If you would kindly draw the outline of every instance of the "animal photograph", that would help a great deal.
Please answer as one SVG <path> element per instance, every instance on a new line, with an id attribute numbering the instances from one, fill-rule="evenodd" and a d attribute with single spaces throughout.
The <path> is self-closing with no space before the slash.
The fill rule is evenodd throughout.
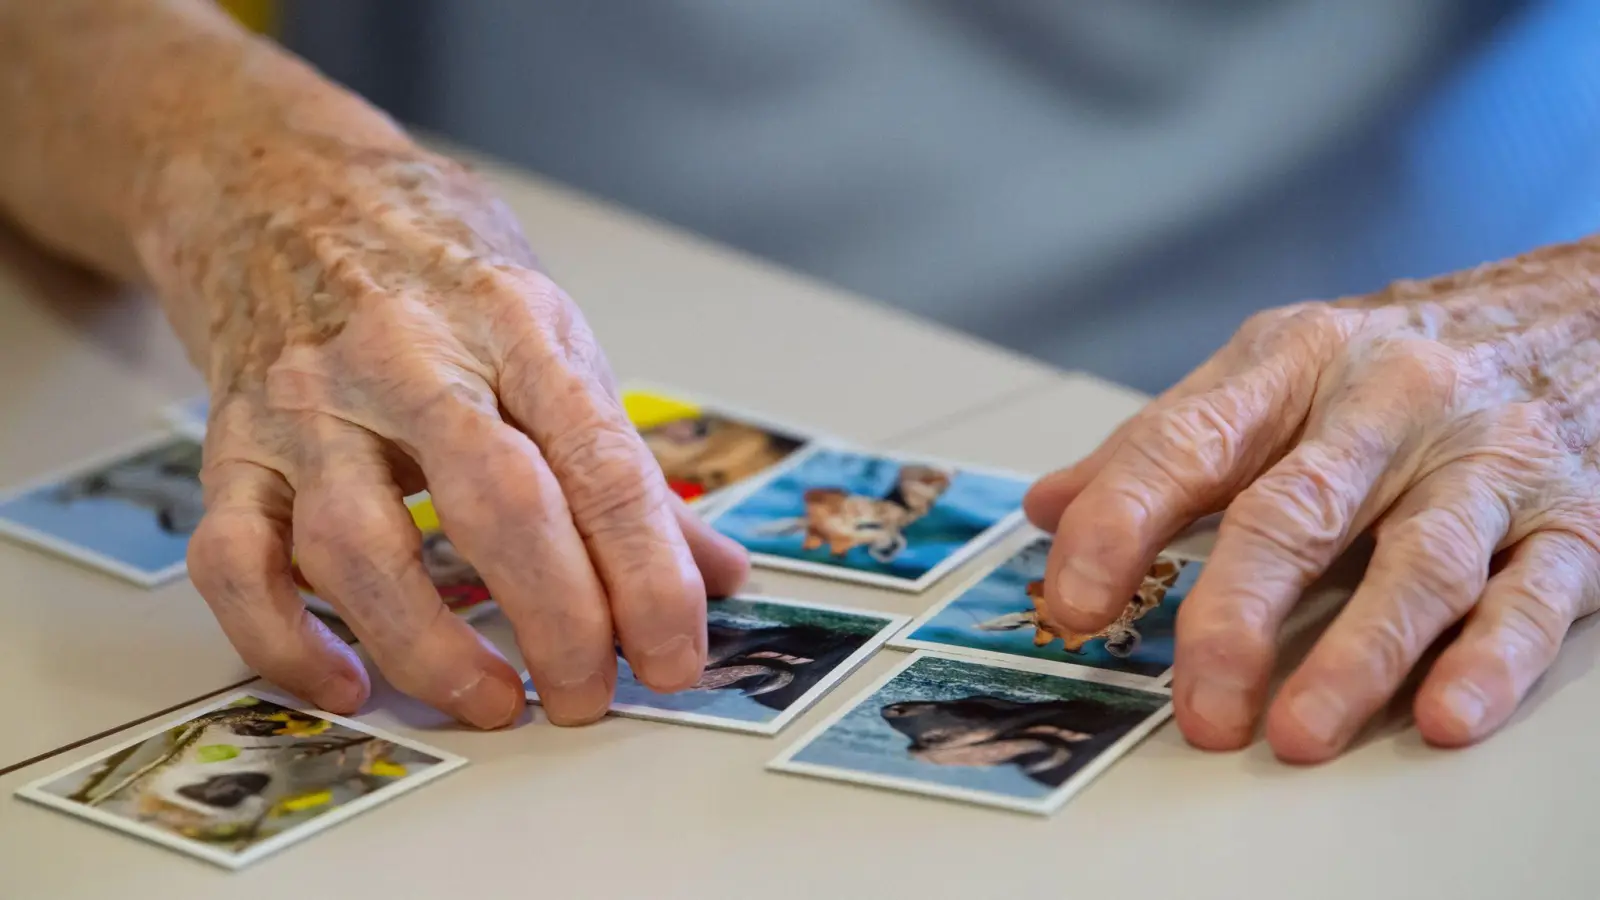
<path id="1" fill-rule="evenodd" d="M 759 563 L 897 588 L 919 590 L 993 540 L 1020 517 L 1020 502 L 1028 484 L 1021 479 L 843 449 L 820 447 L 806 453 L 745 495 L 729 501 L 711 520 L 717 529 L 747 547 Z"/>
<path id="2" fill-rule="evenodd" d="M 433 753 L 247 693 L 27 790 L 22 795 L 226 864 L 245 861 L 327 823 L 334 815 L 371 803 L 458 763 Z"/>
<path id="3" fill-rule="evenodd" d="M 707 603 L 708 660 L 700 680 L 688 689 L 670 694 L 657 693 L 639 682 L 620 653 L 613 711 L 622 714 L 772 733 L 846 675 L 905 623 L 905 617 L 856 611 L 762 597 L 735 597 Z M 531 700 L 538 697 L 530 681 L 526 686 Z"/>
<path id="4" fill-rule="evenodd" d="M 1167 693 L 1076 680 L 975 661 L 918 653 L 895 675 L 772 764 L 776 769 L 1045 812 L 1095 773 L 1088 771 L 1095 762 L 1108 763 L 1164 720 L 1169 700 Z"/>
<path id="5" fill-rule="evenodd" d="M 807 443 L 799 434 L 655 393 L 632 390 L 624 394 L 624 402 L 632 421 L 662 470 L 671 489 L 686 501 L 703 501 L 780 464 Z"/>
<path id="6" fill-rule="evenodd" d="M 982 575 L 943 604 L 920 617 L 905 634 L 891 641 L 895 646 L 938 650 L 987 657 L 1023 657 L 1129 675 L 1144 679 L 1163 679 L 1172 667 L 1177 610 L 1198 577 L 1203 563 L 1163 554 L 1152 565 L 1119 617 L 1108 626 L 1094 633 L 1077 632 L 1050 623 L 1041 613 L 1045 566 L 1052 540 L 1046 535 L 1032 541 L 992 571 Z"/>
<path id="7" fill-rule="evenodd" d="M 67 477 L 23 491 L 0 503 L 0 529 L 18 538 L 101 567 L 142 583 L 154 583 L 183 572 L 189 538 L 204 512 L 203 493 L 199 477 L 202 447 L 189 437 L 165 437 L 157 442 L 147 443 L 111 461 L 91 465 Z"/>

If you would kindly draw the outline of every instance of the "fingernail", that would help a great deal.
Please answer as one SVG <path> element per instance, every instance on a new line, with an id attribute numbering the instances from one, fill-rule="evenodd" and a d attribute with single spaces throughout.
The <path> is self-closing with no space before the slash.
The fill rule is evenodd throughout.
<path id="1" fill-rule="evenodd" d="M 1248 727 L 1251 723 L 1251 712 L 1247 692 L 1237 684 L 1221 680 L 1202 678 L 1195 683 L 1189 698 L 1192 711 L 1211 726 L 1222 730 L 1235 731 Z"/>
<path id="2" fill-rule="evenodd" d="M 675 686 L 692 684 L 701 675 L 701 664 L 697 650 L 689 635 L 679 634 L 645 653 L 644 668 L 649 680 L 658 684 Z"/>
<path id="3" fill-rule="evenodd" d="M 1469 732 L 1476 732 L 1486 715 L 1488 704 L 1488 697 L 1470 682 L 1459 682 L 1452 685 L 1443 692 L 1442 701 L 1453 717 Z"/>
<path id="4" fill-rule="evenodd" d="M 1111 579 L 1110 573 L 1098 564 L 1084 557 L 1074 556 L 1068 558 L 1058 578 L 1058 592 L 1064 606 L 1070 613 L 1080 617 L 1096 617 L 1104 614 L 1104 587 Z"/>
<path id="5" fill-rule="evenodd" d="M 604 678 L 598 671 L 588 675 L 557 683 L 551 696 L 544 696 L 543 701 L 551 721 L 557 724 L 571 723 L 575 724 L 591 722 L 603 716 L 609 708 L 611 700 L 611 691 Z"/>
<path id="6" fill-rule="evenodd" d="M 1313 688 L 1304 691 L 1294 698 L 1289 709 L 1291 715 L 1307 735 L 1320 744 L 1329 745 L 1336 743 L 1343 729 L 1348 710 L 1344 701 L 1337 695 L 1325 689 Z"/>
<path id="7" fill-rule="evenodd" d="M 501 728 L 514 720 L 526 704 L 526 696 L 522 692 L 480 671 L 474 681 L 452 694 L 451 699 L 462 719 L 477 728 L 488 730 Z"/>
<path id="8" fill-rule="evenodd" d="M 364 687 L 360 681 L 347 672 L 337 670 L 319 682 L 307 699 L 321 708 L 328 711 L 346 715 L 356 713 L 363 701 Z"/>

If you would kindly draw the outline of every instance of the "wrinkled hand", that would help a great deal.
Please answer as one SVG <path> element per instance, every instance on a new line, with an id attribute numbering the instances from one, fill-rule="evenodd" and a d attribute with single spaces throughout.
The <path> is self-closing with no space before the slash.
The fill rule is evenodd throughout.
<path id="1" fill-rule="evenodd" d="M 1026 500 L 1030 519 L 1057 534 L 1046 580 L 1049 617 L 1078 631 L 1094 631 L 1113 620 L 1162 546 L 1193 520 L 1225 509 L 1212 555 L 1178 616 L 1174 688 L 1175 717 L 1188 740 L 1203 748 L 1232 749 L 1250 742 L 1265 707 L 1265 736 L 1284 760 L 1314 762 L 1336 756 L 1391 697 L 1431 644 L 1459 621 L 1461 629 L 1426 673 L 1414 702 L 1415 723 L 1426 740 L 1447 747 L 1475 742 L 1502 725 L 1555 656 L 1571 623 L 1600 605 L 1600 250 L 1576 244 L 1426 282 L 1403 282 L 1370 297 L 1298 305 L 1255 316 L 1223 350 L 1126 424 L 1085 461 L 1040 480 Z M 1306 586 L 1369 527 L 1376 542 L 1358 591 L 1266 707 L 1279 628 Z"/>
<path id="2" fill-rule="evenodd" d="M 540 271 L 512 216 L 462 166 L 416 149 L 363 150 L 311 140 L 258 154 L 230 180 L 176 172 L 167 190 L 173 228 L 146 237 L 139 250 L 159 286 L 212 315 L 204 364 L 213 395 L 203 471 L 208 511 L 190 546 L 190 575 L 245 661 L 264 676 L 325 709 L 351 713 L 371 689 L 356 656 L 305 609 L 291 578 L 291 550 L 309 581 L 340 612 L 382 671 L 400 689 L 479 728 L 507 725 L 525 705 L 514 669 L 479 634 L 445 609 L 419 558 L 420 539 L 401 498 L 426 486 L 451 540 L 479 571 L 509 620 L 550 719 L 573 724 L 601 717 L 613 694 L 618 644 L 643 682 L 663 692 L 692 685 L 705 663 L 705 597 L 734 590 L 748 571 L 743 550 L 707 528 L 678 501 L 621 408 L 607 363 L 574 303 Z"/>

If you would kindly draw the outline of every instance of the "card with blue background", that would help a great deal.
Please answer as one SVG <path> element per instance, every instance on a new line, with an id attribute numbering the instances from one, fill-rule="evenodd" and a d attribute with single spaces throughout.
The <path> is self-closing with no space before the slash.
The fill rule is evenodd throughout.
<path id="1" fill-rule="evenodd" d="M 710 520 L 719 531 L 745 546 L 757 564 L 909 591 L 921 591 L 1021 522 L 1021 502 L 1030 482 L 1025 478 L 960 466 L 817 444 L 749 489 L 728 500 Z"/>
<path id="2" fill-rule="evenodd" d="M 1047 673 L 1030 663 L 988 663 L 919 651 L 838 713 L 827 719 L 768 765 L 773 770 L 954 799 L 1038 814 L 1049 814 L 1171 716 L 1170 696 L 1163 688 L 1136 688 L 1071 679 Z"/>
<path id="3" fill-rule="evenodd" d="M 68 474 L 45 478 L 0 498 L 0 532 L 20 541 L 99 568 L 144 586 L 153 586 L 185 573 L 188 541 L 204 512 L 203 493 L 199 478 L 202 451 L 200 443 L 186 436 L 160 435 L 80 466 Z"/>
<path id="4" fill-rule="evenodd" d="M 1201 572 L 1201 561 L 1163 553 L 1145 574 L 1139 588 L 1117 620 L 1094 634 L 1054 630 L 1037 615 L 1051 538 L 1034 532 L 1014 555 L 957 590 L 950 599 L 928 610 L 890 643 L 903 649 L 926 649 L 987 659 L 1027 658 L 1060 665 L 1066 673 L 1088 669 L 1136 684 L 1166 682 L 1172 666 L 1177 611 Z"/>
<path id="5" fill-rule="evenodd" d="M 766 735 L 775 734 L 859 666 L 908 621 L 907 617 L 769 597 L 743 595 L 707 603 L 708 662 L 698 682 L 688 689 L 670 694 L 657 693 L 639 682 L 619 654 L 618 675 L 611 711 L 619 715 L 707 726 Z M 524 672 L 524 685 L 529 700 L 538 701 L 537 690 Z"/>

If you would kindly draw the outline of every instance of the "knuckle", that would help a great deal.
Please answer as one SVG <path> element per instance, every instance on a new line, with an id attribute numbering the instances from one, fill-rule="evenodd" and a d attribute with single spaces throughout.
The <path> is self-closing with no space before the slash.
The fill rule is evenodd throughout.
<path id="1" fill-rule="evenodd" d="M 1228 512 L 1235 527 L 1299 564 L 1307 572 L 1325 565 L 1340 547 L 1359 500 L 1344 486 L 1330 479 L 1326 469 L 1317 464 L 1314 451 L 1304 447 L 1241 493 Z"/>
<path id="2" fill-rule="evenodd" d="M 1184 400 L 1165 410 L 1152 414 L 1142 422 L 1126 445 L 1162 479 L 1191 494 L 1224 480 L 1236 465 L 1244 442 L 1240 430 L 1222 414 L 1214 394 L 1205 394 Z"/>
<path id="3" fill-rule="evenodd" d="M 1378 546 L 1390 545 L 1397 566 L 1402 566 L 1410 583 L 1423 594 L 1451 600 L 1456 608 L 1478 596 L 1487 577 L 1490 552 L 1468 512 L 1453 504 L 1429 508 L 1395 524 L 1380 526 L 1377 532 Z"/>
<path id="4" fill-rule="evenodd" d="M 369 505 L 359 502 L 340 502 L 331 497 L 309 501 L 297 513 L 295 523 L 295 546 L 310 576 L 334 581 L 333 590 L 346 594 L 366 594 L 391 588 L 416 560 L 420 540 L 413 529 L 394 529 L 387 517 Z"/>
<path id="5" fill-rule="evenodd" d="M 666 484 L 636 433 L 609 422 L 594 422 L 585 426 L 568 430 L 542 448 L 551 468 L 555 471 L 575 520 L 586 537 L 592 537 L 595 530 L 606 530 L 639 522 L 667 502 Z"/>
<path id="6" fill-rule="evenodd" d="M 1453 406 L 1467 368 L 1463 356 L 1435 340 L 1419 338 L 1405 338 L 1386 342 L 1378 352 L 1373 370 L 1375 380 L 1395 396 L 1406 398 L 1408 407 L 1441 412 Z"/>
<path id="7" fill-rule="evenodd" d="M 1551 596 L 1534 590 L 1526 584 L 1507 587 L 1510 593 L 1497 621 L 1499 634 L 1497 642 L 1503 654 L 1540 659 L 1548 659 L 1556 654 L 1564 640 L 1570 624 L 1569 618 L 1561 608 L 1562 603 Z"/>
<path id="8" fill-rule="evenodd" d="M 1335 662 L 1332 668 L 1341 671 L 1366 673 L 1377 684 L 1394 684 L 1403 680 L 1422 653 L 1422 634 L 1413 615 L 1402 609 L 1396 609 L 1394 613 L 1363 624 L 1352 630 L 1332 651 Z"/>

